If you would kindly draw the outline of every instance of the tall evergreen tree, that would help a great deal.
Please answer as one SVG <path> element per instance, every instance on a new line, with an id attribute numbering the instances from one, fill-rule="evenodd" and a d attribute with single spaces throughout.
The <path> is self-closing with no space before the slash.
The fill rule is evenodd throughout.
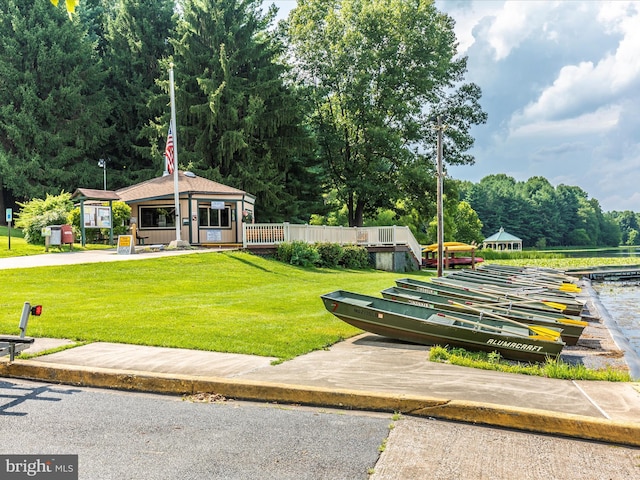
<path id="1" fill-rule="evenodd" d="M 153 147 L 162 133 L 149 129 L 150 122 L 166 112 L 167 98 L 158 84 L 158 80 L 167 76 L 167 72 L 161 65 L 161 60 L 168 57 L 172 50 L 167 40 L 174 31 L 174 0 L 156 0 L 152 2 L 141 0 L 116 0 L 106 20 L 104 39 L 104 61 L 108 71 L 108 91 L 113 110 L 109 120 L 113 127 L 113 135 L 103 151 L 103 157 L 108 160 L 108 167 L 111 172 L 112 187 L 115 188 L 151 178 L 160 174 L 164 167 L 162 153 Z M 156 101 L 160 95 L 164 100 Z"/>
<path id="2" fill-rule="evenodd" d="M 71 191 L 78 186 L 98 186 L 96 181 L 101 175 L 95 161 L 110 132 L 105 121 L 109 113 L 109 105 L 103 90 L 104 72 L 92 44 L 86 41 L 86 33 L 76 18 L 70 20 L 64 10 L 38 0 L 0 0 L 0 183 L 12 200 L 24 201 L 35 197 L 44 198 L 46 193 L 59 194 L 61 190 Z"/>
<path id="3" fill-rule="evenodd" d="M 284 47 L 275 30 L 269 28 L 275 16 L 274 8 L 266 14 L 261 13 L 262 0 L 183 0 L 181 4 L 182 19 L 177 26 L 177 36 L 174 40 L 178 144 L 180 164 L 203 176 L 240 188 L 257 196 L 256 208 L 258 221 L 274 221 L 293 218 L 308 219 L 310 205 L 320 198 L 309 137 L 302 125 L 300 103 L 291 87 L 285 84 L 286 67 L 283 62 Z"/>

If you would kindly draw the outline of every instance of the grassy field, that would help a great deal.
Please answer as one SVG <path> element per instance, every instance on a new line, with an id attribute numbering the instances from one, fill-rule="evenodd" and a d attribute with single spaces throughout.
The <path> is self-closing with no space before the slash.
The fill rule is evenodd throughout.
<path id="1" fill-rule="evenodd" d="M 65 338 L 86 342 L 99 341 L 184 348 L 272 356 L 284 360 L 325 347 L 360 332 L 326 312 L 319 295 L 338 289 L 374 295 L 405 275 L 371 270 L 361 271 L 298 268 L 242 252 L 210 253 L 120 262 L 10 270 L 0 270 L 0 332 L 8 334 L 17 333 L 17 325 L 24 300 L 44 305 L 44 315 L 31 319 L 27 334 L 37 337 Z M 491 263 L 553 267 L 566 269 L 592 265 L 637 264 L 633 256 L 613 259 L 593 258 L 584 259 L 552 258 L 495 260 Z M 32 247 L 12 235 L 12 255 L 20 251 L 22 255 L 44 253 L 43 247 Z M 427 278 L 435 274 L 431 271 L 413 272 L 411 276 Z M 0 256 L 7 251 L 3 247 L 6 237 L 0 236 Z"/>
<path id="2" fill-rule="evenodd" d="M 30 319 L 28 334 L 37 337 L 66 338 L 81 341 L 102 341 L 252 354 L 288 359 L 332 344 L 360 332 L 326 312 L 319 296 L 339 288 L 376 295 L 402 275 L 371 270 L 359 271 L 297 268 L 242 252 L 208 253 L 134 261 L 23 269 L 0 270 L 2 293 L 0 300 L 0 332 L 15 333 L 24 300 L 44 305 L 43 316 Z M 433 273 L 420 273 L 427 277 Z"/>

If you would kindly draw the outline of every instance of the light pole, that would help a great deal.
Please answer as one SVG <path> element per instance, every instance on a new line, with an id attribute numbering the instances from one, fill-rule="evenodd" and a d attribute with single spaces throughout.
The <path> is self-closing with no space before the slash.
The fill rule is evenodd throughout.
<path id="1" fill-rule="evenodd" d="M 107 159 L 100 159 L 98 162 L 98 166 L 102 168 L 103 168 L 103 190 L 107 190 L 106 170 Z"/>
<path id="2" fill-rule="evenodd" d="M 443 275 L 443 246 L 444 242 L 443 221 L 443 149 L 442 142 L 443 130 L 442 119 L 439 114 L 437 117 L 437 241 L 438 245 L 437 260 L 437 276 L 440 277 Z"/>

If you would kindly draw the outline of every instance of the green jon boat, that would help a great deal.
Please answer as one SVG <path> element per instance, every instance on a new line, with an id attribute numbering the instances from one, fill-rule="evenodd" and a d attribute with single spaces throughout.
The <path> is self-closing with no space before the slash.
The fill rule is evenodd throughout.
<path id="1" fill-rule="evenodd" d="M 504 358 L 521 361 L 543 361 L 548 357 L 557 357 L 565 344 L 561 339 L 558 331 L 545 327 L 521 325 L 516 322 L 504 321 L 460 313 L 447 313 L 433 309 L 345 291 L 339 290 L 321 296 L 326 309 L 341 320 L 363 330 L 388 337 L 420 344 L 433 345 L 446 345 L 490 352 L 498 351 Z"/>
<path id="2" fill-rule="evenodd" d="M 575 307 L 566 303 L 562 303 L 553 298 L 538 297 L 506 292 L 490 288 L 486 288 L 479 284 L 442 280 L 446 277 L 432 279 L 428 282 L 411 278 L 396 279 L 396 286 L 411 289 L 423 292 L 459 298 L 469 301 L 481 303 L 491 303 L 496 305 L 509 306 L 562 314 L 565 317 L 580 321 L 579 313 L 583 307 L 581 303 Z"/>
<path id="3" fill-rule="evenodd" d="M 568 345 L 575 345 L 588 324 L 584 321 L 564 318 L 559 314 L 548 312 L 498 306 L 493 306 L 489 304 L 475 303 L 464 300 L 398 287 L 390 287 L 381 292 L 383 297 L 391 300 L 398 301 L 440 310 L 468 313 L 475 313 L 481 316 L 487 316 L 491 318 L 504 318 L 527 324 L 561 329 L 562 340 Z"/>

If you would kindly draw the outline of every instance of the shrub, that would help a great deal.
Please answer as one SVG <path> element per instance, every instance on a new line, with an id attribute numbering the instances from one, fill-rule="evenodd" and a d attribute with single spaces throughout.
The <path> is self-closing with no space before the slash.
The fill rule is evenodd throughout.
<path id="1" fill-rule="evenodd" d="M 290 264 L 299 266 L 308 267 L 318 265 L 320 261 L 320 256 L 315 246 L 315 245 L 300 241 L 294 241 L 292 244 L 292 252 Z"/>
<path id="2" fill-rule="evenodd" d="M 306 267 L 315 266 L 319 265 L 320 261 L 320 255 L 317 249 L 314 245 L 301 241 L 295 241 L 293 242 L 286 242 L 279 244 L 276 253 L 276 258 L 280 261 L 294 265 Z"/>
<path id="3" fill-rule="evenodd" d="M 371 267 L 368 251 L 364 247 L 353 245 L 348 245 L 343 248 L 344 252 L 340 263 L 344 268 L 351 269 L 366 269 Z"/>
<path id="4" fill-rule="evenodd" d="M 319 264 L 320 267 L 329 268 L 334 268 L 338 266 L 344 254 L 344 250 L 342 246 L 338 244 L 334 243 L 317 243 L 316 248 L 318 252 L 320 257 Z"/>
<path id="5" fill-rule="evenodd" d="M 313 266 L 332 268 L 339 266 L 349 269 L 366 269 L 372 266 L 366 248 L 353 245 L 342 246 L 338 244 L 330 243 L 321 243 L 311 244 L 301 241 L 294 241 L 292 242 L 285 242 L 278 244 L 275 256 L 276 259 L 285 263 L 306 267 Z"/>
<path id="6" fill-rule="evenodd" d="M 54 196 L 47 194 L 45 199 L 34 199 L 28 202 L 17 204 L 22 208 L 17 216 L 16 227 L 23 230 L 25 241 L 30 244 L 40 244 L 44 245 L 45 241 L 41 232 L 42 228 L 46 226 L 67 224 L 68 220 L 68 215 L 73 207 L 71 199 L 71 194 L 63 191 L 60 195 Z"/>
<path id="7" fill-rule="evenodd" d="M 291 262 L 292 250 L 292 242 L 283 242 L 278 244 L 276 249 L 275 258 L 279 261 L 289 264 Z"/>

